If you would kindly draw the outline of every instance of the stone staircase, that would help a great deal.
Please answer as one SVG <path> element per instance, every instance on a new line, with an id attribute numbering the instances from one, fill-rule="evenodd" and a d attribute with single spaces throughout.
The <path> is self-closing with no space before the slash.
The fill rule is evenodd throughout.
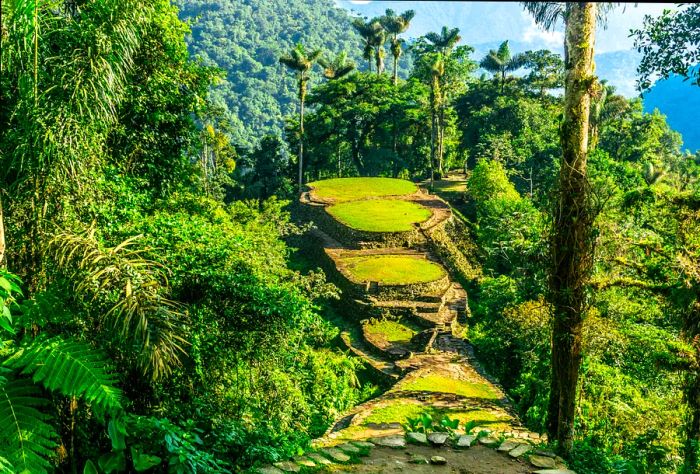
<path id="1" fill-rule="evenodd" d="M 469 421 L 477 423 L 482 436 L 458 431 L 452 436 L 452 443 L 424 443 L 429 449 L 450 447 L 454 452 L 472 446 L 497 448 L 503 456 L 520 462 L 514 471 L 505 464 L 503 470 L 471 470 L 462 472 L 487 473 L 533 472 L 533 466 L 552 469 L 537 472 L 556 474 L 571 473 L 553 454 L 538 449 L 539 444 L 546 441 L 546 437 L 528 430 L 522 426 L 502 389 L 480 366 L 469 343 L 458 334 L 459 323 L 466 323 L 469 310 L 467 292 L 460 284 L 448 277 L 444 285 L 420 287 L 414 291 L 396 291 L 397 297 L 388 298 L 381 294 L 381 286 L 367 282 L 359 293 L 342 268 L 342 258 L 381 255 L 408 255 L 440 262 L 429 250 L 431 230 L 453 217 L 446 201 L 422 191 L 404 198 L 414 200 L 433 211 L 433 216 L 419 227 L 421 237 L 409 247 L 381 246 L 375 238 L 369 246 L 365 242 L 341 243 L 322 228 L 326 218 L 321 218 L 321 225 L 310 232 L 316 246 L 323 248 L 324 267 L 331 278 L 344 291 L 345 329 L 340 338 L 348 349 L 393 385 L 381 396 L 354 407 L 340 416 L 324 435 L 313 443 L 314 452 L 301 461 L 293 460 L 257 471 L 273 474 L 311 469 L 311 461 L 317 469 L 365 472 L 385 472 L 381 470 L 362 470 L 362 454 L 389 449 L 407 447 L 404 427 L 407 419 L 425 413 L 459 419 L 462 427 Z M 422 329 L 410 341 L 398 343 L 371 337 L 362 325 L 364 319 L 408 321 Z M 302 206 L 314 206 L 315 215 L 324 204 L 306 193 L 300 199 Z M 403 472 L 428 472 L 406 460 L 407 464 L 399 470 Z M 453 458 L 443 450 L 437 458 L 449 458 L 451 463 L 459 463 L 459 456 Z M 424 466 L 440 465 L 426 452 Z M 392 458 L 385 453 L 377 458 Z"/>

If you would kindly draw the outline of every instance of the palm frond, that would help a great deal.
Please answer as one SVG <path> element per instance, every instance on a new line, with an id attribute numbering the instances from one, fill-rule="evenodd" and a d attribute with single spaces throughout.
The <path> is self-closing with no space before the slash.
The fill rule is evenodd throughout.
<path id="1" fill-rule="evenodd" d="M 567 7 L 565 2 L 521 2 L 522 6 L 532 15 L 536 23 L 540 25 L 546 30 L 551 31 L 559 21 L 565 20 L 565 18 Z"/>
<path id="2" fill-rule="evenodd" d="M 57 435 L 53 427 L 48 423 L 49 417 L 38 409 L 47 405 L 47 400 L 41 397 L 37 387 L 28 379 L 3 380 L 0 384 L 0 452 L 8 463 L 14 468 L 13 472 L 40 474 L 47 473 L 52 467 L 49 461 L 55 452 Z"/>
<path id="3" fill-rule="evenodd" d="M 488 55 L 484 57 L 480 63 L 480 67 L 490 72 L 495 74 L 501 71 L 503 63 L 497 55 L 495 51 L 491 51 Z"/>
<path id="4" fill-rule="evenodd" d="M 116 380 L 106 369 L 109 365 L 107 359 L 98 351 L 83 342 L 64 340 L 60 336 L 44 340 L 35 340 L 29 345 L 18 350 L 3 363 L 5 367 L 19 371 L 21 375 L 31 375 L 34 382 L 39 383 L 48 389 L 70 397 L 74 396 L 83 399 L 101 416 L 113 416 L 122 410 L 121 399 L 123 394 L 116 386 Z"/>
<path id="5" fill-rule="evenodd" d="M 132 343 L 140 353 L 139 365 L 146 372 L 150 372 L 156 379 L 169 374 L 174 367 L 180 364 L 179 355 L 184 353 L 183 346 L 187 343 L 180 335 L 185 312 L 179 304 L 166 297 L 169 290 L 165 268 L 161 265 L 142 256 L 148 249 L 135 247 L 140 236 L 131 237 L 113 248 L 102 248 L 94 237 L 93 231 L 82 234 L 65 232 L 57 233 L 49 242 L 49 249 L 59 267 L 70 274 L 75 281 L 75 292 L 79 297 L 104 300 L 110 307 L 100 318 L 115 332 L 114 336 Z"/>

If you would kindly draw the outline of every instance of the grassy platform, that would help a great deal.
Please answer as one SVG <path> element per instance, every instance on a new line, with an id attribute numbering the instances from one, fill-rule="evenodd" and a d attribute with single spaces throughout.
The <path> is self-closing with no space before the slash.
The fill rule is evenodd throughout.
<path id="1" fill-rule="evenodd" d="M 422 391 L 446 393 L 450 393 L 466 397 L 470 397 L 491 400 L 498 400 L 500 397 L 489 384 L 472 382 L 450 378 L 437 374 L 431 374 L 424 377 L 413 379 L 399 386 L 401 391 Z"/>
<path id="2" fill-rule="evenodd" d="M 405 323 L 392 320 L 386 319 L 369 323 L 364 327 L 368 334 L 385 340 L 390 343 L 409 343 L 418 330 Z"/>
<path id="3" fill-rule="evenodd" d="M 345 201 L 361 199 L 369 197 L 375 197 L 412 194 L 417 191 L 417 186 L 413 182 L 398 179 L 386 178 L 357 177 L 355 178 L 338 178 L 313 182 L 307 185 L 314 189 L 314 193 L 318 198 L 332 199 L 336 201 Z"/>
<path id="4" fill-rule="evenodd" d="M 431 211 L 413 202 L 407 201 L 387 199 L 379 199 L 375 200 L 365 200 L 345 202 L 330 206 L 326 209 L 334 218 L 347 226 L 358 230 L 370 232 L 404 232 L 412 230 L 414 224 L 421 223 L 430 218 Z"/>
<path id="5" fill-rule="evenodd" d="M 425 283 L 437 280 L 444 276 L 445 272 L 439 265 L 421 257 L 406 255 L 369 255 L 371 256 L 349 257 L 341 261 L 354 280 L 359 282 L 376 281 L 381 284 L 390 285 Z"/>

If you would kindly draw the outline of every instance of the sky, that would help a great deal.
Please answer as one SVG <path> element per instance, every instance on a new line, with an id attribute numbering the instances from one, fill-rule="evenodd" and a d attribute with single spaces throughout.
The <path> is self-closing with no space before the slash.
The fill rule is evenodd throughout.
<path id="1" fill-rule="evenodd" d="M 459 28 L 463 43 L 476 47 L 475 57 L 485 54 L 504 40 L 510 40 L 511 50 L 515 53 L 527 50 L 548 49 L 563 55 L 563 28 L 560 24 L 554 31 L 545 31 L 535 23 L 530 14 L 523 9 L 520 3 L 514 2 L 419 1 L 346 0 L 335 0 L 336 5 L 368 18 L 382 15 L 388 7 L 399 13 L 409 9 L 416 10 L 416 15 L 405 35 L 408 38 L 415 38 L 431 31 L 438 31 L 444 26 Z M 617 88 L 618 93 L 630 97 L 639 95 L 636 89 L 637 67 L 640 57 L 633 49 L 633 39 L 629 37 L 630 30 L 642 27 L 645 14 L 656 18 L 666 9 L 676 10 L 675 4 L 651 3 L 622 3 L 610 13 L 605 27 L 599 27 L 596 38 L 596 61 L 598 74 Z"/>
<path id="2" fill-rule="evenodd" d="M 532 44 L 534 48 L 560 48 L 563 42 L 563 35 L 560 26 L 559 31 L 549 32 L 542 30 L 518 2 L 469 2 L 447 1 L 421 1 L 335 0 L 337 5 L 350 10 L 354 10 L 362 16 L 372 17 L 381 14 L 389 7 L 400 13 L 408 8 L 416 10 L 416 17 L 408 35 L 412 37 L 418 37 L 430 31 L 437 31 L 443 26 L 459 27 L 463 40 L 467 44 L 487 43 L 507 39 Z M 676 9 L 675 5 L 659 3 L 640 3 L 635 8 L 634 3 L 623 3 L 610 14 L 607 29 L 599 29 L 597 37 L 597 52 L 602 53 L 633 49 L 633 40 L 628 37 L 630 29 L 642 27 L 644 15 L 659 16 L 665 8 Z"/>

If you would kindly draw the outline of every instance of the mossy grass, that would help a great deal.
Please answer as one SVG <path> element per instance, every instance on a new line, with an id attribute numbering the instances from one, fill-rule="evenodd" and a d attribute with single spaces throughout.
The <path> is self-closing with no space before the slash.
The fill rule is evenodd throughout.
<path id="1" fill-rule="evenodd" d="M 404 391 L 423 391 L 443 393 L 450 393 L 466 397 L 496 400 L 500 398 L 499 394 L 488 384 L 471 382 L 447 377 L 437 374 L 431 374 L 424 377 L 412 379 L 401 384 L 399 390 Z"/>
<path id="2" fill-rule="evenodd" d="M 409 181 L 391 178 L 355 177 L 353 178 L 338 178 L 319 181 L 308 183 L 309 187 L 313 188 L 315 195 L 320 198 L 331 199 L 337 202 L 355 200 L 370 197 L 392 196 L 412 194 L 417 191 L 417 186 L 413 183 Z"/>
<path id="3" fill-rule="evenodd" d="M 394 343 L 409 343 L 413 337 L 418 331 L 415 327 L 402 321 L 398 321 L 389 319 L 384 319 L 382 320 L 375 320 L 368 323 L 365 328 L 368 334 L 385 339 L 387 342 Z"/>
<path id="4" fill-rule="evenodd" d="M 369 232 L 407 232 L 413 230 L 415 225 L 426 221 L 432 215 L 431 211 L 414 202 L 395 199 L 374 199 L 344 202 L 327 207 L 327 212 L 338 221 L 347 226 L 357 230 Z"/>
<path id="5" fill-rule="evenodd" d="M 419 256 L 403 255 L 372 255 L 368 256 L 350 257 L 341 260 L 352 280 L 360 282 L 375 281 L 387 285 L 401 285 L 430 282 L 444 277 L 445 273 L 444 269 L 439 265 Z"/>
<path id="6" fill-rule="evenodd" d="M 397 398 L 392 403 L 374 410 L 368 417 L 363 420 L 362 425 L 399 423 L 406 424 L 409 418 L 419 418 L 422 414 L 427 413 L 435 420 L 440 420 L 444 415 L 452 419 L 460 419 L 460 427 L 471 420 L 486 428 L 493 430 L 506 429 L 511 419 L 506 414 L 500 415 L 482 409 L 462 407 L 458 408 L 443 408 L 423 404 L 411 399 Z"/>

